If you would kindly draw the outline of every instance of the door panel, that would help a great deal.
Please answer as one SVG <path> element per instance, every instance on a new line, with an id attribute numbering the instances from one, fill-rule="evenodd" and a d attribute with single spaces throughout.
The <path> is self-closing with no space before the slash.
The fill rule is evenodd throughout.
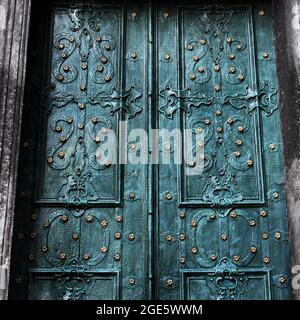
<path id="1" fill-rule="evenodd" d="M 32 60 L 28 83 L 36 83 L 38 94 L 28 85 L 23 122 L 23 141 L 32 141 L 32 146 L 21 153 L 19 187 L 16 215 L 11 294 L 12 298 L 52 299 L 288 299 L 290 295 L 289 282 L 289 253 L 278 98 L 272 25 L 271 0 L 260 6 L 258 1 L 204 4 L 196 1 L 148 3 L 118 1 L 75 4 L 71 1 L 63 4 L 51 3 L 36 24 L 37 41 L 32 45 L 38 53 Z M 141 138 L 129 133 L 134 129 L 143 129 L 148 133 L 151 127 L 170 131 L 170 140 L 160 138 L 157 146 L 153 135 L 149 135 L 149 145 L 142 145 Z M 132 155 L 139 155 L 143 147 L 150 156 L 149 163 L 159 154 L 159 165 L 154 164 L 131 163 Z M 105 159 L 107 143 L 112 132 L 116 133 L 117 152 L 115 159 Z M 178 156 L 178 150 L 189 146 L 188 136 L 182 135 L 177 141 L 175 129 L 191 131 L 193 144 L 191 152 Z M 204 138 L 202 145 L 195 137 L 201 133 Z"/>

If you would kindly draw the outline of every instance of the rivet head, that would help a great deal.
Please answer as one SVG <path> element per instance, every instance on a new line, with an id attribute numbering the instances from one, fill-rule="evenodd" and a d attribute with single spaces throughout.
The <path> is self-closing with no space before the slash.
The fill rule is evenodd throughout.
<path id="1" fill-rule="evenodd" d="M 193 254 L 197 254 L 198 250 L 198 249 L 194 247 L 193 249 L 192 247 L 192 252 Z"/>
<path id="2" fill-rule="evenodd" d="M 249 225 L 253 227 L 256 226 L 256 221 L 254 220 L 250 220 L 249 223 Z"/>
<path id="3" fill-rule="evenodd" d="M 61 42 L 58 46 L 58 48 L 62 50 L 63 48 L 64 50 L 65 45 L 62 43 Z"/>
<path id="4" fill-rule="evenodd" d="M 81 103 L 78 104 L 78 105 L 81 110 L 83 110 L 85 108 L 85 104 Z"/>
<path id="5" fill-rule="evenodd" d="M 35 258 L 33 254 L 30 254 L 28 257 L 29 262 L 30 261 L 33 261 Z"/>
<path id="6" fill-rule="evenodd" d="M 200 73 L 204 73 L 205 72 L 205 68 L 203 67 L 199 67 L 198 70 Z"/>
<path id="7" fill-rule="evenodd" d="M 164 59 L 166 60 L 170 60 L 171 59 L 171 55 L 167 53 L 167 54 L 164 55 Z"/>
<path id="8" fill-rule="evenodd" d="M 268 52 L 264 52 L 263 55 L 264 58 L 268 58 L 269 57 L 269 53 Z"/>
<path id="9" fill-rule="evenodd" d="M 73 118 L 69 117 L 67 119 L 67 123 L 71 124 L 73 122 Z"/>
<path id="10" fill-rule="evenodd" d="M 260 10 L 258 13 L 259 16 L 264 16 L 265 15 L 265 11 L 264 10 Z"/>
<path id="11" fill-rule="evenodd" d="M 55 132 L 60 133 L 62 130 L 63 129 L 59 126 L 58 126 L 56 127 L 55 128 Z"/>
<path id="12" fill-rule="evenodd" d="M 242 47 L 239 43 L 237 46 L 236 44 L 236 49 L 239 50 L 241 50 Z"/>
<path id="13" fill-rule="evenodd" d="M 265 240 L 269 239 L 268 238 L 268 232 L 267 234 L 266 232 L 262 234 L 262 238 Z"/>
<path id="14" fill-rule="evenodd" d="M 89 253 L 87 253 L 83 255 L 83 260 L 88 261 L 91 257 Z"/>
<path id="15" fill-rule="evenodd" d="M 48 164 L 52 164 L 53 162 L 53 158 L 52 157 L 48 157 L 47 160 Z"/>
<path id="16" fill-rule="evenodd" d="M 233 119 L 232 118 L 228 118 L 226 122 L 231 125 L 232 123 L 233 125 Z"/>
<path id="17" fill-rule="evenodd" d="M 171 242 L 173 239 L 172 235 L 167 235 L 166 240 L 169 242 Z"/>
<path id="18" fill-rule="evenodd" d="M 120 232 L 116 232 L 114 236 L 116 240 L 119 240 L 121 237 L 121 233 Z"/>
<path id="19" fill-rule="evenodd" d="M 217 260 L 217 256 L 215 255 L 211 255 L 210 258 L 210 260 L 214 261 Z"/>
<path id="20" fill-rule="evenodd" d="M 135 199 L 136 195 L 136 193 L 134 192 L 130 192 L 129 195 L 130 200 L 131 199 Z"/>
<path id="21" fill-rule="evenodd" d="M 184 219 L 185 217 L 185 212 L 180 212 L 179 215 L 180 219 Z"/>
<path id="22" fill-rule="evenodd" d="M 45 244 L 44 246 L 42 246 L 41 250 L 43 253 L 47 253 L 48 252 L 48 248 Z"/>
<path id="23" fill-rule="evenodd" d="M 280 232 L 276 232 L 275 234 L 275 238 L 276 240 L 280 240 L 282 238 L 282 234 Z"/>
<path id="24" fill-rule="evenodd" d="M 237 152 L 234 152 L 234 154 L 238 159 L 241 155 L 242 154 L 238 151 L 235 151 Z"/>
<path id="25" fill-rule="evenodd" d="M 108 248 L 104 246 L 102 248 L 101 246 L 100 252 L 102 253 L 106 253 L 108 250 Z"/>
<path id="26" fill-rule="evenodd" d="M 85 219 L 86 219 L 86 222 L 90 223 L 94 221 L 94 216 L 90 215 L 87 215 Z"/>
<path id="27" fill-rule="evenodd" d="M 237 70 L 233 67 L 230 67 L 229 69 L 229 73 L 234 74 L 236 71 Z"/>
<path id="28" fill-rule="evenodd" d="M 200 154 L 199 157 L 200 160 L 204 160 L 205 158 L 204 154 Z"/>
<path id="29" fill-rule="evenodd" d="M 222 115 L 222 111 L 220 110 L 218 110 L 214 113 L 218 116 L 221 116 Z"/>
<path id="30" fill-rule="evenodd" d="M 102 139 L 98 136 L 97 137 L 96 135 L 95 140 L 98 144 L 101 140 Z"/>
<path id="31" fill-rule="evenodd" d="M 279 197 L 279 193 L 278 192 L 274 192 L 273 194 L 273 198 L 276 199 L 280 198 Z"/>
<path id="32" fill-rule="evenodd" d="M 193 55 L 193 59 L 195 62 L 199 61 L 200 57 L 199 59 L 199 56 L 195 55 L 194 57 Z"/>
<path id="33" fill-rule="evenodd" d="M 167 287 L 173 286 L 174 282 L 172 279 L 167 279 L 166 284 Z"/>
<path id="34" fill-rule="evenodd" d="M 180 257 L 179 260 L 180 264 L 185 264 L 186 262 L 186 258 L 184 257 Z"/>
<path id="35" fill-rule="evenodd" d="M 163 14 L 164 18 L 165 18 L 169 17 L 169 13 L 168 12 L 164 12 Z"/>
<path id="36" fill-rule="evenodd" d="M 128 239 L 131 241 L 135 240 L 135 234 L 134 233 L 130 233 L 128 236 Z"/>
<path id="37" fill-rule="evenodd" d="M 272 150 L 276 149 L 275 148 L 275 143 L 274 145 L 273 143 L 269 145 L 269 149 Z"/>
<path id="38" fill-rule="evenodd" d="M 111 45 L 107 44 L 106 46 L 105 44 L 105 49 L 108 51 L 112 49 Z"/>
<path id="39" fill-rule="evenodd" d="M 248 166 L 251 167 L 253 166 L 253 160 L 248 160 L 247 163 Z"/>
<path id="40" fill-rule="evenodd" d="M 219 92 L 221 89 L 220 85 L 216 85 L 214 88 L 216 92 Z"/>
<path id="41" fill-rule="evenodd" d="M 66 136 L 65 138 L 64 136 L 60 138 L 60 142 L 63 143 L 67 142 L 66 141 Z"/>
<path id="42" fill-rule="evenodd" d="M 32 214 L 31 218 L 33 221 L 37 220 L 37 214 Z"/>
<path id="43" fill-rule="evenodd" d="M 58 154 L 58 157 L 62 159 L 65 157 L 65 152 L 64 151 L 60 151 Z"/>
<path id="44" fill-rule="evenodd" d="M 286 280 L 285 276 L 281 276 L 279 279 L 279 281 L 282 285 L 283 284 L 287 281 Z"/>
<path id="45" fill-rule="evenodd" d="M 182 241 L 184 241 L 186 238 L 185 234 L 180 234 L 179 236 L 179 240 Z"/>
<path id="46" fill-rule="evenodd" d="M 73 241 L 74 240 L 78 240 L 79 238 L 79 237 L 78 233 L 73 233 L 72 236 Z"/>
<path id="47" fill-rule="evenodd" d="M 92 117 L 91 120 L 92 123 L 96 124 L 98 122 L 97 117 Z"/>
<path id="48" fill-rule="evenodd" d="M 244 75 L 243 76 L 242 74 L 238 76 L 238 80 L 243 81 L 244 81 L 245 78 Z"/>
<path id="49" fill-rule="evenodd" d="M 70 71 L 70 67 L 66 65 L 63 67 L 63 69 L 65 72 L 69 72 Z"/>
<path id="50" fill-rule="evenodd" d="M 59 74 L 57 77 L 57 78 L 59 81 L 63 81 L 64 79 L 63 75 Z"/>
<path id="51" fill-rule="evenodd" d="M 196 79 L 196 75 L 194 74 L 190 74 L 189 77 L 191 80 L 195 80 Z"/>
<path id="52" fill-rule="evenodd" d="M 196 161 L 192 160 L 190 162 L 189 160 L 188 166 L 192 168 L 195 167 L 196 163 Z"/>
<path id="53" fill-rule="evenodd" d="M 220 133 L 224 130 L 220 127 L 217 127 L 216 130 L 219 134 Z"/>
<path id="54" fill-rule="evenodd" d="M 268 257 L 264 257 L 263 260 L 264 264 L 269 264 L 270 262 L 270 258 Z"/>
<path id="55" fill-rule="evenodd" d="M 116 217 L 116 221 L 118 222 L 122 222 L 123 220 L 123 216 L 119 215 L 117 216 Z"/>
<path id="56" fill-rule="evenodd" d="M 136 280 L 132 278 L 130 278 L 128 282 L 131 286 L 134 286 L 136 284 Z"/>
<path id="57" fill-rule="evenodd" d="M 205 45 L 206 44 L 206 40 L 204 39 L 200 39 L 199 42 L 201 45 Z"/>
<path id="58" fill-rule="evenodd" d="M 214 67 L 214 71 L 219 72 L 220 70 L 220 66 L 219 65 L 215 65 Z"/>
<path id="59" fill-rule="evenodd" d="M 70 37 L 69 40 L 71 43 L 75 42 L 75 41 L 74 37 Z"/>
<path id="60" fill-rule="evenodd" d="M 238 132 L 243 133 L 245 130 L 246 129 L 242 126 L 240 126 L 237 128 Z"/>
<path id="61" fill-rule="evenodd" d="M 102 63 L 107 63 L 108 61 L 109 60 L 105 57 L 101 57 L 100 59 Z"/>
<path id="62" fill-rule="evenodd" d="M 229 58 L 233 60 L 234 58 L 235 60 L 235 56 L 232 52 L 229 56 Z"/>
<path id="63" fill-rule="evenodd" d="M 37 233 L 35 232 L 31 232 L 30 235 L 31 240 L 32 239 L 36 239 L 37 235 Z"/>
<path id="64" fill-rule="evenodd" d="M 136 148 L 136 144 L 130 144 L 129 148 L 130 146 L 130 149 L 134 150 Z"/>
<path id="65" fill-rule="evenodd" d="M 256 253 L 257 252 L 257 248 L 255 247 L 251 247 L 250 250 L 251 253 Z"/>
<path id="66" fill-rule="evenodd" d="M 260 214 L 262 217 L 266 217 L 268 214 L 269 213 L 265 210 L 262 210 L 260 213 Z"/>
<path id="67" fill-rule="evenodd" d="M 136 59 L 137 57 L 137 53 L 133 52 L 132 53 L 131 51 L 130 56 L 132 59 Z"/>
<path id="68" fill-rule="evenodd" d="M 65 260 L 66 258 L 66 254 L 64 253 L 60 253 L 59 256 L 60 261 L 61 260 Z"/>
<path id="69" fill-rule="evenodd" d="M 108 75 L 104 77 L 104 80 L 107 82 L 109 82 L 111 79 L 112 78 Z"/>
<path id="70" fill-rule="evenodd" d="M 83 83 L 81 86 L 80 84 L 80 89 L 81 91 L 85 91 L 86 89 L 86 87 Z"/>
<path id="71" fill-rule="evenodd" d="M 228 240 L 228 236 L 226 234 L 222 234 L 220 238 L 222 238 L 220 239 L 224 241 Z"/>
<path id="72" fill-rule="evenodd" d="M 59 220 L 61 221 L 59 222 L 66 223 L 68 220 L 68 216 L 66 215 L 62 215 L 63 216 L 60 216 Z"/>
<path id="73" fill-rule="evenodd" d="M 84 62 L 81 66 L 82 70 L 86 70 L 87 68 L 87 64 L 85 63 Z"/>
<path id="74" fill-rule="evenodd" d="M 101 220 L 100 225 L 102 226 L 100 227 L 106 228 L 108 225 L 108 221 L 106 220 Z"/>
<path id="75" fill-rule="evenodd" d="M 44 228 L 48 228 L 50 223 L 49 224 L 49 220 L 45 220 L 47 221 L 44 221 L 43 226 Z"/>
<path id="76" fill-rule="evenodd" d="M 237 146 L 240 146 L 244 143 L 240 140 L 237 140 L 236 143 Z"/>
<path id="77" fill-rule="evenodd" d="M 101 41 L 101 36 L 96 36 L 96 41 L 99 42 Z"/>
<path id="78" fill-rule="evenodd" d="M 64 52 L 62 52 L 61 55 L 62 58 L 66 58 L 67 56 L 68 55 Z"/>
<path id="79" fill-rule="evenodd" d="M 235 262 L 239 262 L 240 260 L 240 256 L 239 255 L 235 255 L 233 258 L 233 259 Z"/>
<path id="80" fill-rule="evenodd" d="M 172 200 L 173 197 L 171 193 L 167 193 L 165 196 L 166 199 L 168 200 Z"/>
<path id="81" fill-rule="evenodd" d="M 121 259 L 121 255 L 119 254 L 115 254 L 114 258 L 117 262 L 118 261 Z"/>
<path id="82" fill-rule="evenodd" d="M 209 119 L 205 119 L 204 121 L 205 125 L 209 125 L 210 124 L 210 120 Z"/>
<path id="83" fill-rule="evenodd" d="M 231 211 L 230 216 L 232 219 L 236 219 L 237 217 L 237 213 L 236 212 L 232 212 Z"/>
<path id="84" fill-rule="evenodd" d="M 104 69 L 102 65 L 100 65 L 97 67 L 97 71 L 101 73 L 102 73 Z"/>
<path id="85" fill-rule="evenodd" d="M 194 48 L 195 47 L 191 44 L 189 44 L 187 48 L 188 50 L 192 51 Z"/>
<path id="86" fill-rule="evenodd" d="M 234 40 L 230 37 L 228 37 L 226 41 L 228 42 L 226 43 L 232 43 L 233 41 Z"/>
<path id="87" fill-rule="evenodd" d="M 191 223 L 191 227 L 196 227 L 197 225 L 197 221 L 196 220 L 192 220 Z"/>
<path id="88" fill-rule="evenodd" d="M 214 221 L 216 219 L 216 215 L 214 214 L 212 214 L 209 216 L 209 220 Z"/>

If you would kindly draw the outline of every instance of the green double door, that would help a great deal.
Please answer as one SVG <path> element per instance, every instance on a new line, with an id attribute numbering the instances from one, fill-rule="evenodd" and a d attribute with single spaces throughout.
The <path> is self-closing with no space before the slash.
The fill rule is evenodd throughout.
<path id="1" fill-rule="evenodd" d="M 97 2 L 53 4 L 38 19 L 38 26 L 31 36 L 33 40 L 41 34 L 42 51 L 35 52 L 31 73 L 40 76 L 38 95 L 26 98 L 19 180 L 14 247 L 14 259 L 11 280 L 11 297 L 36 299 L 286 299 L 290 297 L 289 278 L 289 248 L 284 187 L 282 149 L 271 10 L 271 2 L 222 2 L 184 1 L 175 3 Z M 155 141 L 151 128 L 183 131 L 188 128 L 193 136 L 202 132 L 204 141 L 193 145 L 187 159 L 180 164 L 174 161 L 178 147 L 188 145 L 187 138 Z M 102 148 L 110 131 L 116 133 L 117 150 L 115 162 L 100 161 Z M 146 149 L 148 165 L 129 160 L 141 154 Z M 143 129 L 148 135 L 148 143 L 133 134 L 133 129 Z M 170 163 L 152 163 L 155 152 L 159 159 L 170 157 Z"/>

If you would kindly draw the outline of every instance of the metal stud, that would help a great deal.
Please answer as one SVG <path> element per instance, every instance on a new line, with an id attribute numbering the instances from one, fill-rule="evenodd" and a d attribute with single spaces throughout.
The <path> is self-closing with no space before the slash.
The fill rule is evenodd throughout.
<path id="1" fill-rule="evenodd" d="M 48 228 L 50 224 L 49 220 L 45 220 L 43 224 L 43 226 L 44 228 Z"/>
<path id="2" fill-rule="evenodd" d="M 189 160 L 188 166 L 192 168 L 195 167 L 196 163 L 196 161 L 195 160 L 191 160 L 190 162 Z"/>
<path id="3" fill-rule="evenodd" d="M 74 37 L 70 37 L 69 40 L 71 43 L 74 43 L 75 41 Z"/>
<path id="4" fill-rule="evenodd" d="M 136 280 L 132 278 L 130 278 L 128 282 L 131 286 L 134 286 L 136 284 Z"/>
<path id="5" fill-rule="evenodd" d="M 223 129 L 221 127 L 217 127 L 216 130 L 218 133 L 222 133 Z"/>
<path id="6" fill-rule="evenodd" d="M 220 85 L 216 85 L 214 88 L 216 92 L 219 92 L 221 89 Z"/>
<path id="7" fill-rule="evenodd" d="M 193 254 L 197 254 L 198 250 L 198 249 L 194 247 L 193 249 L 192 247 L 192 252 Z"/>
<path id="8" fill-rule="evenodd" d="M 256 221 L 254 220 L 250 220 L 249 223 L 249 225 L 253 227 L 256 226 Z"/>
<path id="9" fill-rule="evenodd" d="M 104 77 L 104 80 L 107 82 L 109 82 L 111 79 L 112 78 L 108 75 Z"/>
<path id="10" fill-rule="evenodd" d="M 253 160 L 248 160 L 247 163 L 248 166 L 251 167 L 253 166 Z"/>
<path id="11" fill-rule="evenodd" d="M 172 200 L 173 197 L 171 193 L 167 193 L 165 196 L 166 199 L 168 200 Z"/>
<path id="12" fill-rule="evenodd" d="M 98 121 L 97 117 L 92 117 L 91 120 L 92 123 L 96 124 Z"/>
<path id="13" fill-rule="evenodd" d="M 167 279 L 166 284 L 167 287 L 173 286 L 174 282 L 172 279 Z"/>
<path id="14" fill-rule="evenodd" d="M 87 215 L 85 219 L 86 219 L 86 222 L 90 223 L 94 221 L 94 216 L 93 216 L 89 214 L 90 215 Z"/>
<path id="15" fill-rule="evenodd" d="M 73 122 L 73 118 L 69 117 L 67 119 L 67 123 L 71 124 Z"/>
<path id="16" fill-rule="evenodd" d="M 69 72 L 70 71 L 70 67 L 66 65 L 66 66 L 63 67 L 63 69 L 65 72 Z"/>
<path id="17" fill-rule="evenodd" d="M 31 218 L 33 221 L 37 220 L 37 214 L 32 214 Z"/>
<path id="18" fill-rule="evenodd" d="M 279 193 L 278 192 L 274 192 L 273 194 L 273 198 L 276 199 L 280 198 L 279 197 Z"/>
<path id="19" fill-rule="evenodd" d="M 197 132 L 202 133 L 203 132 L 203 128 L 199 127 L 195 130 L 197 130 Z"/>
<path id="20" fill-rule="evenodd" d="M 235 56 L 232 52 L 229 56 L 229 58 L 233 60 L 234 58 L 235 60 Z"/>
<path id="21" fill-rule="evenodd" d="M 202 141 L 198 143 L 198 145 L 200 148 L 204 146 L 204 143 Z"/>
<path id="22" fill-rule="evenodd" d="M 276 232 L 274 237 L 275 237 L 276 240 L 280 240 L 282 238 L 282 234 L 280 232 Z"/>
<path id="23" fill-rule="evenodd" d="M 105 44 L 105 49 L 108 51 L 112 49 L 111 45 L 107 44 L 106 46 Z"/>
<path id="24" fill-rule="evenodd" d="M 203 67 L 199 67 L 198 70 L 200 73 L 204 73 L 205 72 L 205 68 Z"/>
<path id="25" fill-rule="evenodd" d="M 184 219 L 185 217 L 185 212 L 180 212 L 179 215 L 180 219 Z"/>
<path id="26" fill-rule="evenodd" d="M 244 81 L 245 78 L 244 75 L 240 74 L 242 75 L 239 75 L 238 79 L 241 81 Z"/>
<path id="27" fill-rule="evenodd" d="M 167 53 L 164 55 L 164 59 L 166 60 L 170 60 L 171 59 L 171 55 Z"/>
<path id="28" fill-rule="evenodd" d="M 116 240 L 119 240 L 121 237 L 121 233 L 120 232 L 116 232 L 114 236 Z"/>
<path id="29" fill-rule="evenodd" d="M 136 193 L 134 192 L 130 192 L 129 195 L 130 200 L 131 199 L 135 199 L 136 195 Z"/>
<path id="30" fill-rule="evenodd" d="M 236 219 L 237 217 L 237 213 L 236 212 L 232 212 L 231 211 L 230 216 L 232 219 Z"/>
<path id="31" fill-rule="evenodd" d="M 245 128 L 243 126 L 239 126 L 237 130 L 241 133 L 244 132 Z"/>
<path id="32" fill-rule="evenodd" d="M 35 232 L 31 232 L 30 235 L 30 239 L 33 239 L 31 240 L 36 239 L 37 235 L 37 233 Z"/>
<path id="33" fill-rule="evenodd" d="M 264 10 L 260 10 L 258 13 L 259 16 L 264 16 L 265 15 L 265 11 Z"/>
<path id="34" fill-rule="evenodd" d="M 103 253 L 107 253 L 108 249 L 108 248 L 104 246 L 105 247 L 101 247 L 100 252 Z"/>
<path id="35" fill-rule="evenodd" d="M 61 143 L 65 143 L 66 141 L 66 137 L 61 137 L 60 140 Z"/>
<path id="36" fill-rule="evenodd" d="M 91 257 L 89 253 L 87 253 L 83 255 L 83 260 L 88 261 Z"/>
<path id="37" fill-rule="evenodd" d="M 106 220 L 101 220 L 100 225 L 102 226 L 100 227 L 106 228 L 108 225 L 108 221 Z"/>
<path id="38" fill-rule="evenodd" d="M 204 39 L 200 39 L 199 43 L 202 45 L 205 45 L 206 44 L 206 40 Z"/>
<path id="39" fill-rule="evenodd" d="M 194 57 L 193 55 L 193 60 L 196 62 L 200 60 L 199 56 L 195 55 Z"/>
<path id="40" fill-rule="evenodd" d="M 82 70 L 86 70 L 87 68 L 87 64 L 86 63 L 82 63 L 81 66 Z"/>
<path id="41" fill-rule="evenodd" d="M 65 157 L 65 152 L 64 151 L 60 151 L 58 154 L 58 157 L 62 159 Z"/>
<path id="42" fill-rule="evenodd" d="M 235 151 L 237 152 L 234 152 L 234 154 L 238 159 L 241 155 L 242 154 L 238 151 Z"/>
<path id="43" fill-rule="evenodd" d="M 82 130 L 84 128 L 84 124 L 83 123 L 79 123 L 78 126 L 78 128 Z"/>
<path id="44" fill-rule="evenodd" d="M 266 232 L 262 234 L 262 239 L 267 240 L 268 238 L 268 232 L 267 234 Z"/>
<path id="45" fill-rule="evenodd" d="M 276 149 L 275 148 L 275 143 L 274 145 L 273 143 L 269 145 L 269 149 L 272 150 Z"/>
<path id="46" fill-rule="evenodd" d="M 60 216 L 59 220 L 61 221 L 59 222 L 66 223 L 68 220 L 68 216 L 66 215 L 62 215 L 63 216 Z"/>
<path id="47" fill-rule="evenodd" d="M 262 217 L 266 217 L 268 214 L 269 213 L 265 210 L 262 210 L 260 213 L 260 214 Z"/>
<path id="48" fill-rule="evenodd" d="M 236 143 L 237 146 L 242 146 L 243 142 L 241 140 L 237 140 Z"/>
<path id="49" fill-rule="evenodd" d="M 72 236 L 73 241 L 74 240 L 78 240 L 79 239 L 79 235 L 77 233 L 73 233 Z"/>
<path id="50" fill-rule="evenodd" d="M 234 74 L 236 71 L 237 70 L 233 67 L 230 67 L 229 69 L 229 73 Z"/>
<path id="51" fill-rule="evenodd" d="M 58 126 L 56 127 L 55 128 L 55 132 L 60 133 L 62 130 L 63 129 L 59 126 Z"/>
<path id="52" fill-rule="evenodd" d="M 136 59 L 137 57 L 137 53 L 133 52 L 132 53 L 131 51 L 130 56 L 132 59 Z"/>
<path id="53" fill-rule="evenodd" d="M 180 234 L 179 236 L 179 240 L 182 241 L 184 241 L 186 239 L 186 235 L 184 234 Z"/>
<path id="54" fill-rule="evenodd" d="M 205 160 L 205 158 L 204 154 L 200 154 L 199 157 L 200 160 Z"/>
<path id="55" fill-rule="evenodd" d="M 63 49 L 65 48 L 65 45 L 62 43 L 61 42 L 58 46 L 58 48 L 62 50 Z"/>
<path id="56" fill-rule="evenodd" d="M 190 74 L 189 77 L 191 80 L 195 80 L 196 79 L 196 75 L 194 74 Z"/>
<path id="57" fill-rule="evenodd" d="M 217 260 L 217 256 L 215 255 L 211 255 L 210 258 L 210 260 L 214 261 Z"/>
<path id="58" fill-rule="evenodd" d="M 209 218 L 212 222 L 213 221 L 216 219 L 216 215 L 214 213 L 210 215 Z"/>
<path id="59" fill-rule="evenodd" d="M 134 233 L 130 233 L 128 236 L 128 239 L 131 241 L 135 240 L 135 234 Z"/>
<path id="60" fill-rule="evenodd" d="M 218 110 L 214 113 L 218 116 L 221 116 L 222 115 L 222 111 L 220 110 Z"/>
<path id="61" fill-rule="evenodd" d="M 80 85 L 80 90 L 83 91 L 87 90 L 86 89 L 86 86 L 83 84 Z"/>
<path id="62" fill-rule="evenodd" d="M 192 51 L 194 48 L 195 47 L 191 44 L 189 44 L 187 48 L 188 50 Z"/>
<path id="63" fill-rule="evenodd" d="M 53 162 L 53 158 L 52 157 L 48 157 L 47 162 L 49 163 L 47 164 L 52 164 Z"/>
<path id="64" fill-rule="evenodd" d="M 33 261 L 35 258 L 36 257 L 32 254 L 29 254 L 28 259 L 29 261 Z"/>
<path id="65" fill-rule="evenodd" d="M 185 264 L 186 262 L 186 258 L 184 257 L 180 257 L 179 260 L 180 264 Z"/>
<path id="66" fill-rule="evenodd" d="M 204 121 L 205 125 L 209 125 L 210 123 L 210 119 L 205 119 Z"/>
<path id="67" fill-rule="evenodd" d="M 279 279 L 279 281 L 282 285 L 283 284 L 286 282 L 286 277 L 285 276 L 281 276 Z"/>
<path id="68" fill-rule="evenodd" d="M 226 122 L 231 125 L 233 124 L 233 119 L 232 118 L 228 118 Z"/>
<path id="69" fill-rule="evenodd" d="M 239 50 L 241 50 L 242 47 L 239 43 L 237 46 L 236 44 L 236 49 Z"/>
<path id="70" fill-rule="evenodd" d="M 96 36 L 96 41 L 99 42 L 101 41 L 101 36 L 97 35 L 99 36 Z"/>
<path id="71" fill-rule="evenodd" d="M 266 60 L 269 56 L 269 53 L 268 52 L 264 52 L 263 55 L 263 56 Z"/>
<path id="72" fill-rule="evenodd" d="M 251 253 L 256 253 L 257 252 L 257 248 L 255 247 L 251 247 L 250 250 Z"/>
<path id="73" fill-rule="evenodd" d="M 62 52 L 61 55 L 61 57 L 65 59 L 66 57 L 67 59 L 67 54 L 64 52 Z"/>
<path id="74" fill-rule="evenodd" d="M 117 262 L 118 261 L 121 259 L 121 255 L 119 254 L 115 254 L 114 258 Z"/>
<path id="75" fill-rule="evenodd" d="M 220 238 L 220 239 L 224 241 L 228 240 L 228 236 L 226 234 L 222 234 Z"/>
<path id="76" fill-rule="evenodd" d="M 85 109 L 85 104 L 81 103 L 78 104 L 78 105 L 81 110 Z"/>
<path id="77" fill-rule="evenodd" d="M 268 257 L 264 257 L 263 260 L 264 264 L 269 264 L 270 262 L 270 258 Z"/>
<path id="78" fill-rule="evenodd" d="M 239 255 L 235 255 L 233 258 L 233 259 L 235 262 L 239 262 L 240 260 L 240 256 Z"/>
<path id="79" fill-rule="evenodd" d="M 100 59 L 102 63 L 107 63 L 108 61 L 109 60 L 105 57 L 101 57 Z"/>
<path id="80" fill-rule="evenodd" d="M 215 65 L 214 67 L 214 71 L 219 72 L 220 70 L 220 66 L 219 65 Z"/>
<path id="81" fill-rule="evenodd" d="M 123 220 L 123 216 L 119 215 L 117 216 L 116 217 L 116 221 L 118 222 L 122 222 Z"/>
<path id="82" fill-rule="evenodd" d="M 232 43 L 233 41 L 234 40 L 230 37 L 228 37 L 226 41 L 228 42 L 226 43 Z"/>
<path id="83" fill-rule="evenodd" d="M 64 253 L 60 253 L 59 256 L 60 261 L 61 260 L 65 260 L 66 258 L 66 254 Z"/>
<path id="84" fill-rule="evenodd" d="M 169 242 L 171 242 L 173 239 L 172 235 L 167 235 L 166 240 Z"/>
<path id="85" fill-rule="evenodd" d="M 41 250 L 43 253 L 47 253 L 48 252 L 48 248 L 45 244 L 44 246 L 42 246 Z"/>

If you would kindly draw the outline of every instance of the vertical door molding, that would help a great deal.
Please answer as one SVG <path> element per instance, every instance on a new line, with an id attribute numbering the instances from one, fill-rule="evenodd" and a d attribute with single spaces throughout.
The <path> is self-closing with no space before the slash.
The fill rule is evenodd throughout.
<path id="1" fill-rule="evenodd" d="M 31 3 L 31 0 L 1 0 L 0 5 L 0 96 L 0 180 L 0 264 L 3 273 L 0 290 L 0 300 L 7 299 L 8 291 L 8 278 L 4 279 L 4 273 L 8 276 L 12 238 L 13 221 L 14 215 L 15 196 L 20 134 L 23 97 L 26 63 L 27 43 Z"/>

